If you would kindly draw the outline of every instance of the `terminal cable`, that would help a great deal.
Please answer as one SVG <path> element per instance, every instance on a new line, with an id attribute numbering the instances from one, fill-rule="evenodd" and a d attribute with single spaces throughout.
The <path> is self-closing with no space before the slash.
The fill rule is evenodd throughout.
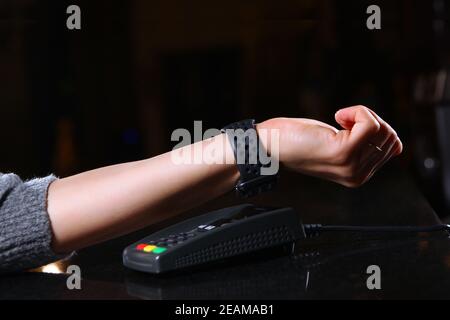
<path id="1" fill-rule="evenodd" d="M 380 233 L 388 232 L 415 233 L 428 233 L 441 231 L 445 231 L 450 232 L 450 225 L 446 224 L 442 224 L 429 226 L 357 226 L 335 225 L 307 224 L 303 225 L 305 232 L 306 236 L 310 238 L 318 236 L 324 232 L 360 232 L 367 233 L 365 232 Z"/>

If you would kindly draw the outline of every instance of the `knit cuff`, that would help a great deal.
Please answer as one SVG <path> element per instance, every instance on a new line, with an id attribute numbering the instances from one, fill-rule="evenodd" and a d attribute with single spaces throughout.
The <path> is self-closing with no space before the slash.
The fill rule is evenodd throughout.
<path id="1" fill-rule="evenodd" d="M 31 180 L 23 183 L 17 175 L 9 174 L 1 178 L 3 186 L 9 184 L 10 188 L 3 192 L 2 199 L 0 199 L 0 272 L 8 272 L 25 270 L 41 266 L 65 257 L 54 253 L 51 247 L 52 235 L 52 231 L 47 210 L 47 196 L 49 184 L 57 178 L 52 175 L 45 178 Z"/>

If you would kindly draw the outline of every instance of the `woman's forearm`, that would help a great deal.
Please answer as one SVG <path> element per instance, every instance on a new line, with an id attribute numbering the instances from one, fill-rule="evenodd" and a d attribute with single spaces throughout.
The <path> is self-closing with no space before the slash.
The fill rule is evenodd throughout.
<path id="1" fill-rule="evenodd" d="M 233 159 L 232 150 L 224 134 L 217 137 L 196 143 L 204 157 L 209 147 L 214 149 L 213 156 L 214 163 L 190 163 L 176 164 L 172 157 L 174 151 L 146 160 L 110 166 L 90 171 L 55 181 L 49 188 L 48 199 L 48 209 L 54 238 L 52 244 L 54 252 L 67 252 L 109 239 L 138 229 L 200 204 L 231 190 L 240 176 L 234 163 L 226 163 L 226 159 Z M 188 145 L 183 151 L 193 147 Z"/>

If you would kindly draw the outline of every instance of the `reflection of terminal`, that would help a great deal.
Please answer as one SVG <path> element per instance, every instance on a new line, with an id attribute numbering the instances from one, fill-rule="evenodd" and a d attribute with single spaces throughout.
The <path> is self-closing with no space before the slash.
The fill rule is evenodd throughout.
<path id="1" fill-rule="evenodd" d="M 198 299 L 312 299 L 320 296 L 337 297 L 338 292 L 344 288 L 334 288 L 333 280 L 342 277 L 348 277 L 348 262 L 353 261 L 352 267 L 355 273 L 349 277 L 346 289 L 351 296 L 352 288 L 357 285 L 365 286 L 367 275 L 365 271 L 370 264 L 371 258 L 380 254 L 390 256 L 394 258 L 398 251 L 406 252 L 412 255 L 423 255 L 423 246 L 432 246 L 442 239 L 443 234 L 422 238 L 422 244 L 417 245 L 417 239 L 394 239 L 390 242 L 373 240 L 369 241 L 360 239 L 359 243 L 340 242 L 342 244 L 318 251 L 311 251 L 299 249 L 291 256 L 281 256 L 267 259 L 262 254 L 244 264 L 236 262 L 226 265 L 217 266 L 211 269 L 196 270 L 195 272 L 185 272 L 165 277 L 151 275 L 144 273 L 130 271 L 126 273 L 126 286 L 129 296 L 145 299 L 160 299 L 164 300 L 181 299 L 193 300 Z M 387 282 L 392 277 L 397 277 L 392 270 L 383 273 L 383 279 Z M 323 277 L 330 278 L 330 284 L 322 281 Z M 301 241 L 295 247 L 301 248 Z M 391 291 L 387 288 L 386 296 Z"/>
<path id="2" fill-rule="evenodd" d="M 133 271 L 126 272 L 126 285 L 129 295 L 144 299 L 240 299 L 261 299 L 298 298 L 303 296 L 306 284 L 306 279 L 304 273 L 292 268 L 292 259 L 285 257 L 272 258 L 268 261 L 262 261 L 263 257 L 247 265 L 237 264 L 226 267 L 226 273 L 222 267 L 218 267 L 207 270 L 185 273 L 168 277 L 158 277 Z M 259 272 L 254 272 L 257 266 Z M 269 253 L 273 256 L 273 252 Z"/>

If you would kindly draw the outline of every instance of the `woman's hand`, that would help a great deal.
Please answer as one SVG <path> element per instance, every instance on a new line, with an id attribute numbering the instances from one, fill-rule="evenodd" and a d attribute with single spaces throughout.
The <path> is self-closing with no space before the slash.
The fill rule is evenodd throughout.
<path id="1" fill-rule="evenodd" d="M 363 106 L 355 106 L 340 110 L 336 113 L 335 118 L 337 122 L 343 129 L 339 130 L 327 124 L 318 121 L 307 119 L 274 118 L 257 125 L 258 132 L 262 129 L 279 129 L 279 160 L 287 167 L 302 173 L 330 180 L 348 187 L 358 187 L 364 183 L 391 158 L 400 154 L 403 146 L 394 129 L 371 110 Z M 266 150 L 270 150 L 271 140 L 264 142 Z"/>

